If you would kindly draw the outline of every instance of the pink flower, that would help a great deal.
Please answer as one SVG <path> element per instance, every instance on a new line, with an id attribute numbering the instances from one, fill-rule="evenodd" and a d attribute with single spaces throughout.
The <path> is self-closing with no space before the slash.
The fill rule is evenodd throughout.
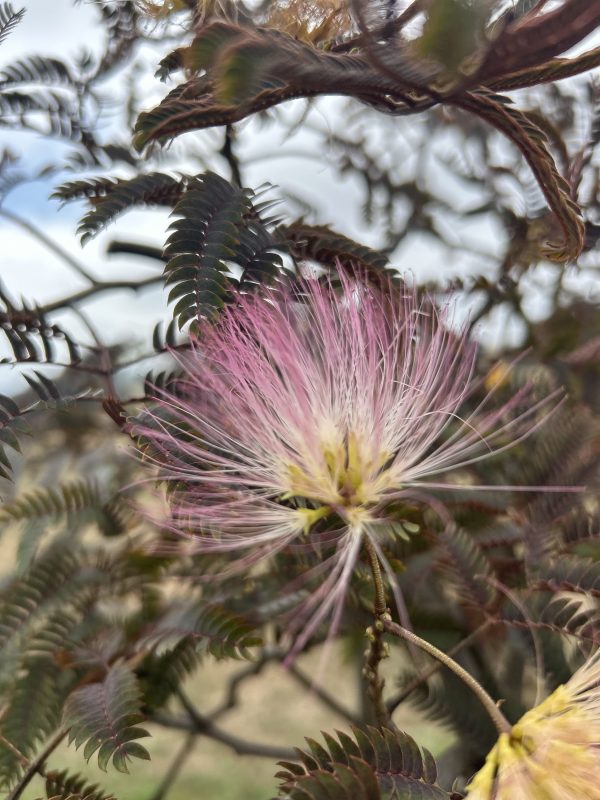
<path id="1" fill-rule="evenodd" d="M 441 478 L 449 470 L 475 463 L 516 444 L 540 424 L 540 409 L 550 404 L 553 395 L 516 413 L 529 393 L 526 388 L 495 410 L 488 407 L 495 389 L 463 419 L 458 409 L 480 384 L 473 381 L 476 347 L 468 341 L 465 328 L 453 333 L 429 296 L 419 301 L 414 290 L 390 281 L 377 289 L 355 277 L 343 277 L 339 292 L 329 283 L 305 279 L 297 292 L 279 287 L 266 300 L 254 295 L 239 295 L 216 323 L 202 322 L 190 355 L 181 360 L 185 373 L 178 395 L 163 392 L 148 424 L 140 424 L 133 431 L 152 446 L 152 460 L 161 467 L 161 477 L 181 487 L 172 494 L 171 530 L 193 538 L 199 551 L 243 554 L 240 569 L 275 554 L 293 543 L 301 545 L 320 535 L 333 552 L 307 577 L 323 575 L 319 589 L 301 606 L 292 627 L 301 631 L 293 650 L 299 650 L 325 618 L 332 617 L 332 630 L 337 625 L 354 568 L 365 538 L 369 538 L 389 578 L 393 577 L 381 549 L 376 527 L 387 520 L 391 502 L 431 495 L 431 490 L 461 488 Z"/>

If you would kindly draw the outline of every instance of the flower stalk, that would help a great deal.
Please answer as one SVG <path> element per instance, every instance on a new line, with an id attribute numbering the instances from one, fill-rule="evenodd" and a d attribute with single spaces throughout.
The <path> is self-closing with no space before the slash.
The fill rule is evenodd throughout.
<path id="1" fill-rule="evenodd" d="M 389 633 L 405 640 L 427 653 L 449 669 L 473 691 L 484 707 L 500 734 L 510 734 L 511 726 L 500 710 L 496 703 L 479 683 L 462 667 L 453 659 L 433 645 L 412 632 L 393 622 L 390 618 L 381 617 L 381 626 Z"/>
<path id="2" fill-rule="evenodd" d="M 373 579 L 375 596 L 374 599 L 374 612 L 377 619 L 385 614 L 387 609 L 386 603 L 385 592 L 382 576 L 380 563 L 376 552 L 371 540 L 367 537 L 364 541 L 365 552 L 367 556 Z"/>

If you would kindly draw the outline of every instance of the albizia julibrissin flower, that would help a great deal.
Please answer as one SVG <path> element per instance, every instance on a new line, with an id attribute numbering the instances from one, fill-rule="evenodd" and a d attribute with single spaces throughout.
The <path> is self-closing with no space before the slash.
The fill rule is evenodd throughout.
<path id="1" fill-rule="evenodd" d="M 600 800 L 600 651 L 597 651 L 573 676 L 565 685 L 559 687 L 542 703 L 525 714 L 512 728 L 509 733 L 502 733 L 483 766 L 468 786 L 467 800 Z"/>
<path id="2" fill-rule="evenodd" d="M 378 540 L 377 524 L 387 520 L 391 504 L 458 486 L 438 478 L 451 469 L 467 466 L 516 444 L 539 424 L 540 408 L 554 404 L 551 396 L 523 408 L 528 388 L 497 408 L 491 408 L 493 391 L 463 419 L 458 410 L 479 385 L 472 381 L 477 350 L 464 329 L 452 332 L 430 297 L 419 301 L 414 290 L 391 282 L 375 289 L 355 275 L 343 277 L 338 291 L 328 282 L 307 279 L 300 282 L 300 291 L 279 287 L 266 298 L 239 294 L 216 323 L 202 322 L 191 354 L 181 360 L 185 373 L 177 394 L 160 393 L 157 410 L 148 413 L 149 424 L 138 424 L 132 431 L 152 446 L 143 455 L 160 466 L 162 477 L 179 487 L 172 495 L 171 530 L 193 537 L 200 552 L 236 552 L 242 557 L 232 568 L 243 568 L 292 544 L 303 545 L 320 536 L 321 547 L 329 546 L 330 555 L 305 577 L 321 578 L 320 586 L 303 605 L 293 624 L 303 631 L 295 646 L 299 649 L 329 614 L 336 626 L 354 567 L 365 539 L 369 539 L 386 572 L 392 577 Z"/>

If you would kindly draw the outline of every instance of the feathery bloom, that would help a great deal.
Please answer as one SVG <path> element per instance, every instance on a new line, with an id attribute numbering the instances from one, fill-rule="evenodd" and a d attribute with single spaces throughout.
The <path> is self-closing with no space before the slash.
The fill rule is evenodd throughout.
<path id="1" fill-rule="evenodd" d="M 521 410 L 529 389 L 518 392 L 510 401 L 490 410 L 494 389 L 463 420 L 457 411 L 479 385 L 472 379 L 477 351 L 464 329 L 452 332 L 430 297 L 419 301 L 414 290 L 390 281 L 375 289 L 355 276 L 342 276 L 339 292 L 328 282 L 307 279 L 300 282 L 300 291 L 278 287 L 267 298 L 239 294 L 216 323 L 203 322 L 190 356 L 182 358 L 185 375 L 177 393 L 161 392 L 156 412 L 148 412 L 151 422 L 134 430 L 152 445 L 154 455 L 144 454 L 160 466 L 163 477 L 181 487 L 172 494 L 172 530 L 194 539 L 199 551 L 244 554 L 237 567 L 243 568 L 292 544 L 301 546 L 320 536 L 333 552 L 307 576 L 324 576 L 317 590 L 303 605 L 293 624 L 303 630 L 295 646 L 300 649 L 327 615 L 335 628 L 362 544 L 367 537 L 390 578 L 392 573 L 383 555 L 376 526 L 389 520 L 390 503 L 422 497 L 436 488 L 459 488 L 438 478 L 451 469 L 468 465 L 513 446 L 539 425 L 539 411 L 554 395 Z"/>
<path id="2" fill-rule="evenodd" d="M 468 787 L 467 800 L 600 800 L 600 649 L 578 670 L 566 684 L 559 687 L 543 702 L 529 711 L 514 725 L 509 733 L 503 733 L 487 758 L 484 766 L 475 776 Z"/>

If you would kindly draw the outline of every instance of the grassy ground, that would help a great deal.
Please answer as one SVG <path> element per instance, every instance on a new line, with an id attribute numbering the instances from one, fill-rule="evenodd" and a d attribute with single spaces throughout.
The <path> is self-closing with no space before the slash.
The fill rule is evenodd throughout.
<path id="1" fill-rule="evenodd" d="M 281 746 L 302 746 L 304 735 L 319 738 L 319 730 L 349 729 L 346 721 L 323 706 L 315 696 L 303 688 L 279 665 L 270 665 L 258 676 L 250 678 L 243 686 L 241 705 L 229 712 L 219 723 L 223 729 L 248 739 Z M 275 795 L 277 781 L 272 777 L 278 768 L 271 760 L 238 756 L 219 743 L 198 736 L 195 747 L 168 796 L 168 800 L 267 800 Z M 47 767 L 83 773 L 112 791 L 121 800 L 150 800 L 175 754 L 183 744 L 185 735 L 147 725 L 153 737 L 144 741 L 150 752 L 152 761 L 132 763 L 131 775 L 121 775 L 110 768 L 107 774 L 101 773 L 94 764 L 85 765 L 79 753 L 65 745 L 54 754 Z M 240 669 L 240 663 L 208 662 L 188 687 L 188 692 L 204 714 L 220 703 L 226 678 Z M 341 651 L 333 651 L 322 683 L 348 708 L 356 709 L 356 669 L 345 662 Z M 397 713 L 395 723 L 436 754 L 450 743 L 449 734 L 407 709 Z M 318 667 L 318 654 L 308 654 L 299 663 L 306 673 L 314 675 Z M 41 781 L 30 785 L 24 798 L 32 800 L 42 794 Z M 397 672 L 399 666 L 388 663 L 387 668 Z"/>

